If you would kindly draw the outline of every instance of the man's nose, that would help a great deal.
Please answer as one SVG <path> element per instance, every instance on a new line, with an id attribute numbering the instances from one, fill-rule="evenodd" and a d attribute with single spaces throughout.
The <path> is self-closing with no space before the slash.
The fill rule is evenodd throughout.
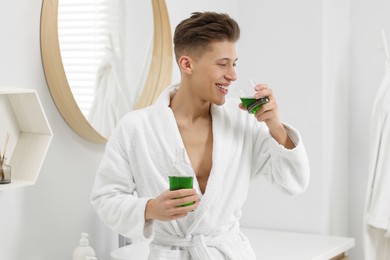
<path id="1" fill-rule="evenodd" d="M 234 81 L 238 78 L 237 77 L 236 71 L 234 67 L 232 67 L 228 72 L 226 75 L 226 78 L 230 81 Z"/>

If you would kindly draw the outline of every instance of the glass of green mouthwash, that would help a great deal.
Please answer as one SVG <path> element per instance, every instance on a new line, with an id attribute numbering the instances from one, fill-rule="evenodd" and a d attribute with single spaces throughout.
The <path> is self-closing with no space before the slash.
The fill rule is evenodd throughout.
<path id="1" fill-rule="evenodd" d="M 252 96 L 244 94 L 246 93 L 241 89 L 239 89 L 240 94 L 240 98 L 243 105 L 247 110 L 250 114 L 254 114 L 260 109 L 262 105 L 269 102 L 269 98 L 268 97 L 264 97 L 257 99 L 256 99 Z M 253 88 L 257 87 L 256 86 L 254 82 L 250 79 L 249 80 Z M 253 91 L 248 91 L 248 89 L 245 89 L 247 93 L 251 92 Z"/>
<path id="2" fill-rule="evenodd" d="M 269 101 L 268 97 L 263 97 L 259 99 L 255 99 L 254 97 L 240 97 L 242 103 L 247 110 L 250 114 L 254 114 L 260 109 L 262 105 L 269 102 Z"/>
<path id="3" fill-rule="evenodd" d="M 193 177 L 191 176 L 168 176 L 169 180 L 169 186 L 171 191 L 175 190 L 184 189 L 192 189 L 193 187 Z M 196 202 L 190 202 L 185 204 L 179 205 L 182 207 L 192 205 Z"/>

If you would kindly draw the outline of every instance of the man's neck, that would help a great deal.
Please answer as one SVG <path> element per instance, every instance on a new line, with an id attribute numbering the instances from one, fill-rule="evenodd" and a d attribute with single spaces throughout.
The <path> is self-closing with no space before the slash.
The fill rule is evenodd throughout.
<path id="1" fill-rule="evenodd" d="M 192 93 L 188 87 L 184 86 L 180 86 L 177 91 L 171 99 L 170 106 L 177 119 L 184 119 L 189 121 L 194 122 L 198 120 L 211 119 L 210 112 L 210 106 L 211 106 L 210 102 L 206 102 L 202 100 Z"/>

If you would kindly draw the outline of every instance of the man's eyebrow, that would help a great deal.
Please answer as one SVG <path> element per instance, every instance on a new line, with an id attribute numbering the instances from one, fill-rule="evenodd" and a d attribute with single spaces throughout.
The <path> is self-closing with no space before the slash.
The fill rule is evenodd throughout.
<path id="1" fill-rule="evenodd" d="M 231 59 L 226 57 L 227 58 L 222 58 L 217 60 L 220 61 L 226 61 L 224 60 L 228 61 L 231 61 Z M 233 61 L 235 62 L 239 59 L 237 58 Z"/>

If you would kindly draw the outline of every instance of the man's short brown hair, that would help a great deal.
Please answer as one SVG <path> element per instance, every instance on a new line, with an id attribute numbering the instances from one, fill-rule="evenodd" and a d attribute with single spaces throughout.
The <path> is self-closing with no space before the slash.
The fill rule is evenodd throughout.
<path id="1" fill-rule="evenodd" d="M 225 41 L 236 42 L 240 36 L 240 28 L 236 21 L 226 14 L 213 12 L 194 12 L 190 17 L 179 23 L 175 30 L 174 37 L 174 50 L 177 61 L 181 55 L 189 54 L 202 55 L 210 43 L 221 41 Z"/>

